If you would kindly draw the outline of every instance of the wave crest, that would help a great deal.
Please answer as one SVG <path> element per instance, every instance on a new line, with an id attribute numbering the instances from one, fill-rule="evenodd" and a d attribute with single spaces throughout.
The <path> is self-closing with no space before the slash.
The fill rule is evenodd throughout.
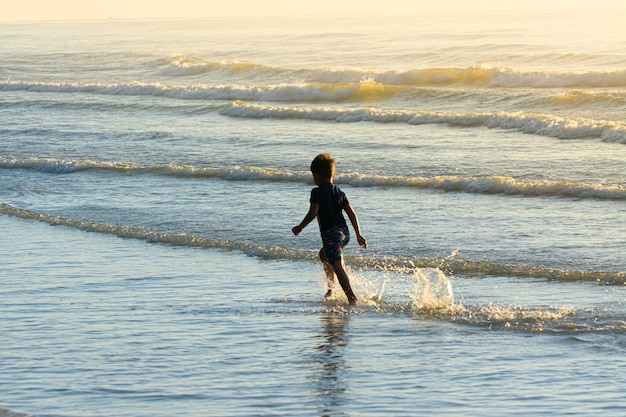
<path id="1" fill-rule="evenodd" d="M 559 181 L 518 179 L 502 176 L 466 177 L 447 175 L 432 177 L 420 177 L 416 178 L 399 176 L 395 177 L 373 176 L 367 176 L 360 174 L 348 174 L 337 178 L 337 183 L 345 183 L 355 186 L 399 186 L 424 189 L 428 188 L 454 192 L 462 192 L 486 194 L 495 194 L 516 195 L 533 197 L 552 196 L 579 198 L 626 200 L 626 187 L 583 183 L 570 181 Z"/>
<path id="2" fill-rule="evenodd" d="M 626 144 L 626 123 L 612 121 L 562 117 L 544 114 L 519 112 L 515 113 L 501 112 L 463 113 L 392 110 L 384 110 L 372 108 L 355 109 L 287 107 L 268 106 L 236 101 L 219 110 L 220 114 L 231 117 L 252 118 L 262 118 L 303 119 L 344 123 L 364 122 L 395 123 L 404 123 L 413 125 L 432 124 L 445 124 L 462 127 L 481 126 L 491 128 L 510 129 L 529 134 L 565 139 L 600 138 L 604 141 Z"/>
<path id="3" fill-rule="evenodd" d="M 403 91 L 402 87 L 385 85 L 369 82 L 346 83 L 338 84 L 303 83 L 251 86 L 233 84 L 229 85 L 215 85 L 167 86 L 160 83 L 111 83 L 107 84 L 81 83 L 53 83 L 9 81 L 0 83 L 0 91 L 20 91 L 66 93 L 85 93 L 124 96 L 147 96 L 162 97 L 185 100 L 243 100 L 273 102 L 344 102 L 351 101 L 368 103 L 385 100 Z"/>
<path id="4" fill-rule="evenodd" d="M 503 176 L 468 177 L 449 175 L 428 177 L 386 176 L 350 173 L 337 175 L 335 182 L 356 187 L 402 187 L 420 189 L 434 189 L 452 192 L 513 195 L 531 197 L 558 197 L 609 200 L 626 200 L 626 187 L 617 185 L 592 184 L 572 181 L 561 181 L 534 179 L 519 179 Z M 0 157 L 0 169 L 24 169 L 59 174 L 66 174 L 89 170 L 102 170 L 108 172 L 118 172 L 126 174 L 147 174 L 178 177 L 201 178 L 216 178 L 235 181 L 253 181 L 257 180 L 277 182 L 301 182 L 310 183 L 310 173 L 301 171 L 297 172 L 275 168 L 247 166 L 197 167 L 171 163 L 166 165 L 148 166 L 118 162 L 101 162 L 89 160 L 71 160 L 46 158 L 9 159 Z"/>
<path id="5" fill-rule="evenodd" d="M 151 231 L 143 228 L 128 226 L 122 226 L 97 222 L 83 221 L 45 213 L 41 213 L 29 210 L 16 208 L 3 202 L 0 206 L 0 213 L 16 217 L 35 220 L 55 226 L 65 226 L 89 232 L 112 235 L 122 238 L 142 240 L 152 243 L 159 243 L 180 246 L 208 248 L 216 248 L 241 251 L 251 256 L 255 256 L 267 259 L 281 259 L 285 258 L 298 259 L 316 259 L 313 253 L 265 245 L 219 240 L 183 233 L 171 233 Z"/>
<path id="6" fill-rule="evenodd" d="M 593 88 L 626 87 L 626 70 L 616 71 L 527 71 L 504 67 L 489 67 L 477 66 L 463 67 L 417 68 L 401 70 L 379 70 L 336 68 L 294 68 L 269 66 L 247 61 L 210 61 L 182 55 L 176 55 L 167 60 L 162 71 L 165 75 L 182 77 L 195 76 L 217 72 L 254 77 L 260 76 L 281 77 L 289 77 L 293 79 L 304 79 L 311 82 L 334 83 L 358 83 L 366 79 L 380 84 L 401 86 L 436 87 L 456 86 L 461 87 L 510 88 Z"/>
<path id="7" fill-rule="evenodd" d="M 369 79 L 380 84 L 427 87 L 449 87 L 453 86 L 462 87 L 507 88 L 595 88 L 622 87 L 626 86 L 626 70 L 609 72 L 595 71 L 580 72 L 522 71 L 506 68 L 467 67 L 469 68 L 430 68 L 401 71 L 372 72 L 348 70 L 320 70 L 312 79 L 325 82 L 354 82 L 360 79 Z"/>
<path id="8" fill-rule="evenodd" d="M 317 257 L 316 252 L 260 244 L 212 239 L 194 234 L 158 232 L 138 227 L 124 226 L 95 222 L 85 221 L 19 208 L 3 203 L 0 207 L 0 213 L 15 217 L 35 220 L 55 226 L 61 225 L 85 231 L 118 236 L 122 238 L 128 238 L 169 245 L 206 248 L 215 248 L 239 251 L 248 255 L 268 259 L 283 259 L 315 261 Z M 357 256 L 346 256 L 346 260 L 353 266 L 358 268 L 397 272 L 415 271 L 417 269 L 430 268 L 439 269 L 448 273 L 470 275 L 510 276 L 548 279 L 567 282 L 586 281 L 617 285 L 626 284 L 626 273 L 613 271 L 589 271 L 567 270 L 539 266 L 519 265 L 510 265 L 457 259 L 452 256 L 445 259 L 429 258 L 416 259 L 396 257 L 377 258 Z"/>
<path id="9" fill-rule="evenodd" d="M 161 70 L 164 75 L 184 77 L 187 76 L 194 76 L 208 73 L 216 71 L 220 71 L 233 74 L 241 73 L 262 74 L 274 74 L 279 75 L 290 70 L 244 61 L 207 61 L 194 57 L 183 55 L 175 55 L 165 61 L 165 67 Z"/>

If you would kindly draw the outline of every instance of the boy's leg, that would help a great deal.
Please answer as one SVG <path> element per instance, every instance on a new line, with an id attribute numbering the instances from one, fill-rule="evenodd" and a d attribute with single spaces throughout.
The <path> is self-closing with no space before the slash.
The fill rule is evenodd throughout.
<path id="1" fill-rule="evenodd" d="M 343 259 L 341 259 L 336 261 L 332 262 L 332 266 L 340 284 L 343 290 L 347 297 L 350 304 L 352 305 L 356 304 L 357 300 L 358 300 L 351 287 L 349 279 L 343 263 Z"/>
<path id="2" fill-rule="evenodd" d="M 349 233 L 347 227 L 341 227 L 343 228 L 331 229 L 323 233 L 322 238 L 324 243 L 324 247 L 320 252 L 320 257 L 324 265 L 327 276 L 331 284 L 335 275 L 336 275 L 343 290 L 347 297 L 350 304 L 356 304 L 357 298 L 352 290 L 348 276 L 345 270 L 341 253 L 343 249 L 349 241 Z M 327 292 L 327 296 L 331 295 Z"/>
<path id="3" fill-rule="evenodd" d="M 334 269 L 330 262 L 329 262 L 324 249 L 323 247 L 318 254 L 323 265 L 324 271 L 327 277 L 328 281 L 328 290 L 324 297 L 330 297 L 332 294 L 332 289 L 334 281 L 335 273 Z"/>

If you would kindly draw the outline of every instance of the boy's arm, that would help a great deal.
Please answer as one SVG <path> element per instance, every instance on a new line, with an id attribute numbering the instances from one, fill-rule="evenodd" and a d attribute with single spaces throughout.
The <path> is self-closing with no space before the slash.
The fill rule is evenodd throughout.
<path id="1" fill-rule="evenodd" d="M 298 236 L 303 229 L 314 219 L 316 218 L 319 211 L 319 203 L 311 203 L 309 210 L 302 221 L 299 225 L 292 228 L 294 235 Z"/>
<path id="2" fill-rule="evenodd" d="M 364 248 L 367 248 L 367 242 L 365 238 L 361 234 L 359 222 L 356 213 L 349 203 L 344 208 L 344 210 L 348 216 L 350 220 L 356 235 L 358 244 Z"/>

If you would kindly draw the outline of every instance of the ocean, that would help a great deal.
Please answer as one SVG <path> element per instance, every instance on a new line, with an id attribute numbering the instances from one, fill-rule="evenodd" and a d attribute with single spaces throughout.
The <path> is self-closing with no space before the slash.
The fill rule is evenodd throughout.
<path id="1" fill-rule="evenodd" d="M 626 410 L 626 148 L 626 11 L 518 11 L 427 15 L 22 22 L 0 24 L 0 280 L 1 284 L 0 415 L 13 416 L 453 416 L 626 416 Z M 337 164 L 336 184 L 345 192 L 358 215 L 369 248 L 361 249 L 354 238 L 343 254 L 359 304 L 352 307 L 341 297 L 325 301 L 326 282 L 316 257 L 322 242 L 314 222 L 297 237 L 290 232 L 307 213 L 312 182 L 309 164 L 321 152 L 332 154 Z"/>

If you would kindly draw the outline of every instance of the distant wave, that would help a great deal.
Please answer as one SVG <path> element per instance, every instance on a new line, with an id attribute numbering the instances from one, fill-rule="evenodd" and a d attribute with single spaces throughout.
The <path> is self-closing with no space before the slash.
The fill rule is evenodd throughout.
<path id="1" fill-rule="evenodd" d="M 62 83 L 29 82 L 7 81 L 0 83 L 0 91 L 21 91 L 63 93 L 86 93 L 108 95 L 131 96 L 150 96 L 189 100 L 242 100 L 276 102 L 340 102 L 344 101 L 373 102 L 387 99 L 405 90 L 401 87 L 384 85 L 370 82 L 345 83 L 341 84 L 301 83 L 258 86 L 232 85 L 212 85 L 168 86 L 156 83 Z"/>
<path id="2" fill-rule="evenodd" d="M 494 88 L 576 88 L 626 87 L 626 71 L 603 72 L 599 71 L 583 72 L 518 71 L 510 68 L 495 68 L 469 67 L 467 68 L 433 68 L 398 71 L 375 72 L 358 70 L 340 70 L 330 69 L 320 70 L 311 78 L 316 81 L 329 82 L 355 82 L 361 79 L 365 79 L 382 84 L 427 87 L 437 87 L 456 86 Z"/>
<path id="3" fill-rule="evenodd" d="M 603 104 L 626 107 L 626 91 L 621 90 L 617 91 L 601 91 L 579 90 L 571 90 L 573 91 L 563 92 L 553 95 L 550 101 L 559 106 L 575 107 L 588 104 L 596 105 L 597 104 Z"/>
<path id="4" fill-rule="evenodd" d="M 311 82 L 334 83 L 357 83 L 366 80 L 385 85 L 431 87 L 458 86 L 496 88 L 601 88 L 626 86 L 626 70 L 618 71 L 525 71 L 504 67 L 487 67 L 475 66 L 463 68 L 425 68 L 381 71 L 364 69 L 320 68 L 309 69 L 272 67 L 251 62 L 231 61 L 212 62 L 190 57 L 178 55 L 170 58 L 163 70 L 164 75 L 185 77 L 211 73 L 217 71 L 236 74 L 247 73 L 251 75 L 257 75 L 298 78 Z"/>
<path id="5" fill-rule="evenodd" d="M 190 56 L 182 55 L 175 55 L 167 59 L 163 60 L 162 74 L 172 76 L 193 76 L 218 71 L 235 74 L 243 74 L 247 73 L 256 74 L 279 75 L 286 73 L 292 72 L 293 70 L 286 68 L 273 67 L 246 61 L 207 61 Z"/>
<path id="6" fill-rule="evenodd" d="M 157 243 L 181 246 L 207 248 L 216 248 L 239 251 L 251 256 L 267 259 L 316 260 L 316 251 L 308 251 L 257 244 L 213 239 L 193 234 L 157 232 L 137 227 L 117 225 L 79 220 L 30 210 L 22 209 L 3 203 L 0 207 L 0 213 L 10 216 L 35 220 L 55 226 L 61 225 L 85 231 L 111 235 Z M 348 262 L 355 267 L 400 272 L 412 271 L 418 268 L 438 268 L 448 273 L 472 275 L 477 274 L 484 275 L 541 278 L 567 282 L 586 281 L 622 285 L 626 283 L 626 272 L 565 270 L 539 266 L 517 265 L 510 265 L 449 258 L 445 259 L 428 258 L 416 259 L 387 257 L 383 258 L 371 258 L 356 256 L 347 256 Z"/>
<path id="7" fill-rule="evenodd" d="M 491 128 L 510 129 L 529 134 L 565 139 L 600 138 L 604 141 L 626 144 L 626 123 L 612 121 L 562 117 L 552 115 L 532 113 L 487 112 L 483 113 L 462 113 L 392 110 L 385 110 L 372 108 L 360 109 L 285 107 L 268 106 L 237 101 L 220 109 L 220 114 L 233 117 L 252 118 L 267 118 L 300 119 L 349 123 L 358 122 L 403 123 L 415 125 L 430 124 L 445 124 L 462 127 L 481 126 Z"/>
<path id="8" fill-rule="evenodd" d="M 533 197 L 550 197 L 554 196 L 581 199 L 626 200 L 626 186 L 593 184 L 579 182 L 532 179 L 519 179 L 503 176 L 468 177 L 449 175 L 429 177 L 418 177 L 367 175 L 357 173 L 339 174 L 334 181 L 338 184 L 346 184 L 356 187 L 401 187 L 421 189 L 435 189 L 451 192 L 464 192 L 469 193 L 515 195 Z M 100 170 L 130 174 L 147 174 L 180 177 L 209 178 L 220 178 L 226 180 L 259 180 L 277 182 L 310 182 L 310 174 L 306 172 L 295 172 L 282 169 L 246 166 L 214 167 L 197 167 L 174 164 L 151 166 L 143 166 L 118 162 L 101 162 L 89 160 L 69 160 L 48 158 L 9 159 L 0 157 L 0 169 L 22 169 L 61 174 L 90 170 Z"/>
<path id="9" fill-rule="evenodd" d="M 175 69 L 167 72 L 182 75 L 204 73 L 218 70 L 230 73 L 246 73 L 246 77 L 237 77 L 238 83 L 220 83 L 215 80 L 228 80 L 227 76 L 213 77 L 210 83 L 172 85 L 155 82 L 100 83 L 50 82 L 7 80 L 0 82 L 0 91 L 71 92 L 117 95 L 149 95 L 188 99 L 283 101 L 306 101 L 373 100 L 380 95 L 384 98 L 412 88 L 504 88 L 508 89 L 551 88 L 567 88 L 582 91 L 595 88 L 617 88 L 613 97 L 608 93 L 594 94 L 590 96 L 578 95 L 578 99 L 586 101 L 594 97 L 601 99 L 623 99 L 622 88 L 626 87 L 626 70 L 609 72 L 526 72 L 503 68 L 484 68 L 480 67 L 419 69 L 402 71 L 371 71 L 359 69 L 286 69 L 269 67 L 252 63 L 190 63 L 184 60 L 173 65 Z M 569 100 L 576 97 L 567 93 L 562 98 Z"/>
<path id="10" fill-rule="evenodd" d="M 0 91 L 25 91 L 43 93 L 92 94 L 111 96 L 139 97 L 148 96 L 190 101 L 268 102 L 305 103 L 375 103 L 398 98 L 402 100 L 413 100 L 420 103 L 459 103 L 470 106 L 478 100 L 493 100 L 511 108 L 540 108 L 575 109 L 580 107 L 602 105 L 618 110 L 626 106 L 626 92 L 616 89 L 611 91 L 571 90 L 559 92 L 548 91 L 530 95 L 527 90 L 500 90 L 497 94 L 481 89 L 444 88 L 390 85 L 368 80 L 357 80 L 353 82 L 330 83 L 316 82 L 300 82 L 260 85 L 224 84 L 169 85 L 158 83 L 79 83 L 8 81 L 0 82 Z M 43 101 L 39 98 L 30 102 L 24 98 L 17 101 L 0 102 L 0 107 L 33 106 L 76 109 L 82 109 L 89 105 L 101 110 L 130 108 L 137 109 L 149 109 L 157 104 L 140 100 L 130 104 L 123 102 L 79 102 Z M 192 103 L 205 111 L 218 111 L 221 103 Z M 180 104 L 159 103 L 157 107 L 180 111 Z"/>

